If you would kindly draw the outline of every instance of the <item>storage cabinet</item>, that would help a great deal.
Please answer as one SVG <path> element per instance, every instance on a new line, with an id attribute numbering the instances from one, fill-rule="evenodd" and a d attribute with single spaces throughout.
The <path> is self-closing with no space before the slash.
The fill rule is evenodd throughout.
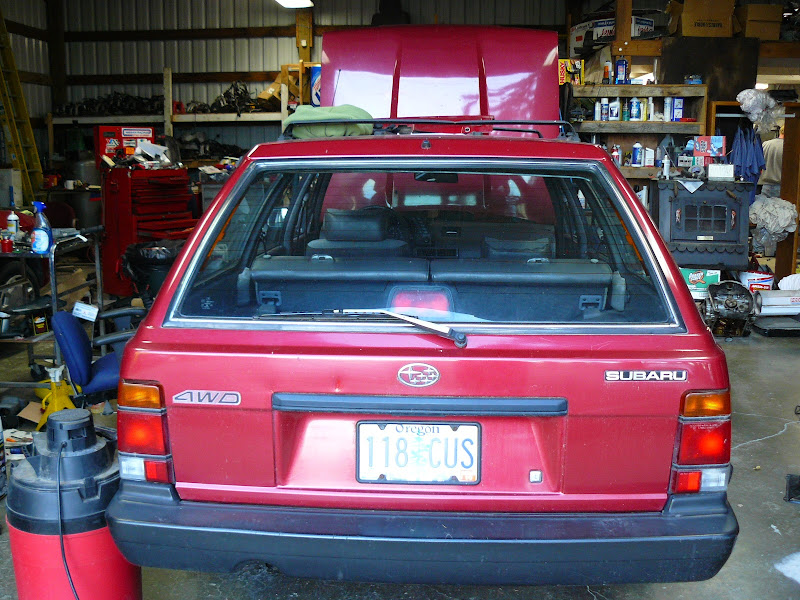
<path id="1" fill-rule="evenodd" d="M 703 85 L 591 85 L 575 86 L 573 91 L 575 98 L 589 98 L 595 101 L 604 98 L 626 100 L 636 97 L 646 103 L 649 97 L 653 98 L 656 112 L 664 114 L 664 98 L 684 98 L 684 117 L 695 121 L 604 121 L 586 120 L 574 124 L 576 131 L 582 134 L 594 135 L 597 142 L 606 144 L 609 149 L 614 145 L 619 145 L 624 153 L 630 152 L 634 143 L 638 142 L 644 147 L 655 149 L 665 135 L 681 136 L 681 140 L 691 137 L 706 134 L 707 96 L 707 86 Z M 658 169 L 654 167 L 622 167 L 621 170 L 627 179 L 644 179 L 657 175 Z"/>
<path id="2" fill-rule="evenodd" d="M 107 293 L 123 296 L 131 295 L 133 290 L 129 280 L 122 278 L 119 273 L 121 257 L 130 244 L 163 239 L 186 239 L 196 224 L 189 206 L 192 198 L 189 188 L 188 170 L 184 169 L 133 170 L 124 168 L 113 168 L 106 174 L 103 183 L 103 218 L 105 229 L 105 239 L 103 245 L 103 275 Z"/>

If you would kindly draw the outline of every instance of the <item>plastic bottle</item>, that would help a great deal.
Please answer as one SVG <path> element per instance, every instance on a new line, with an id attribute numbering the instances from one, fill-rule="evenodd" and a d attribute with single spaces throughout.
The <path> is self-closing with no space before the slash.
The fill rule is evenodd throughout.
<path id="1" fill-rule="evenodd" d="M 617 85 L 628 84 L 628 61 L 624 59 L 618 59 L 616 63 L 615 74 L 615 82 Z"/>
<path id="2" fill-rule="evenodd" d="M 630 116 L 628 102 L 623 100 L 622 105 L 622 121 L 628 121 L 630 120 Z"/>
<path id="3" fill-rule="evenodd" d="M 594 121 L 598 121 L 602 120 L 602 110 L 601 103 L 598 99 L 595 103 L 594 110 Z"/>
<path id="4" fill-rule="evenodd" d="M 621 106 L 619 97 L 610 102 L 609 107 L 609 116 L 608 121 L 620 121 L 620 110 Z"/>
<path id="5" fill-rule="evenodd" d="M 642 103 L 637 97 L 633 97 L 630 102 L 630 121 L 642 121 Z"/>
<path id="6" fill-rule="evenodd" d="M 34 203 L 35 221 L 34 228 L 32 232 L 31 243 L 31 249 L 34 253 L 43 254 L 48 254 L 53 241 L 52 233 L 52 229 L 46 217 L 43 212 L 46 207 L 43 202 L 35 201 Z"/>
<path id="7" fill-rule="evenodd" d="M 652 122 L 655 118 L 655 109 L 653 97 L 648 97 L 647 108 L 647 119 Z"/>
<path id="8" fill-rule="evenodd" d="M 672 97 L 664 97 L 664 109 L 663 122 L 672 122 Z"/>
<path id="9" fill-rule="evenodd" d="M 608 98 L 601 98 L 601 121 L 609 121 L 609 102 Z"/>
<path id="10" fill-rule="evenodd" d="M 631 167 L 642 167 L 643 163 L 643 158 L 642 145 L 637 141 L 632 148 Z"/>
<path id="11" fill-rule="evenodd" d="M 620 153 L 619 146 L 615 145 L 613 147 L 611 155 L 613 162 L 619 166 L 621 163 L 621 158 Z"/>
<path id="12" fill-rule="evenodd" d="M 6 228 L 12 235 L 16 236 L 19 230 L 19 217 L 14 213 L 15 208 L 13 200 L 11 202 L 10 212 L 7 218 L 7 224 Z"/>

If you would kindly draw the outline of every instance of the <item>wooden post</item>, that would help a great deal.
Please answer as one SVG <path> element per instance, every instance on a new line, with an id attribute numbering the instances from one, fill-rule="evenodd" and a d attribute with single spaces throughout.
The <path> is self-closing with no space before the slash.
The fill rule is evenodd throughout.
<path id="1" fill-rule="evenodd" d="M 800 103 L 786 103 L 784 107 L 786 115 L 792 118 L 785 118 L 784 143 L 781 182 L 781 198 L 795 205 L 800 210 L 800 150 Z M 784 277 L 794 273 L 796 269 L 797 255 L 800 238 L 800 233 L 796 230 L 785 239 L 777 244 L 775 267 L 775 280 L 778 281 Z"/>
<path id="2" fill-rule="evenodd" d="M 168 66 L 163 69 L 163 87 L 164 109 L 164 130 L 165 136 L 173 136 L 173 125 L 172 121 L 173 103 L 173 94 L 172 71 Z"/>
<path id="3" fill-rule="evenodd" d="M 62 0 L 47 0 L 46 5 L 48 55 L 49 59 L 50 77 L 52 82 L 51 93 L 51 100 L 53 107 L 67 103 L 66 70 L 66 53 L 64 24 L 65 20 Z"/>
<path id="4" fill-rule="evenodd" d="M 300 9 L 296 11 L 296 41 L 300 62 L 311 62 L 311 49 L 313 45 L 313 13 L 312 9 Z"/>
<path id="5" fill-rule="evenodd" d="M 582 11 L 581 7 L 582 3 L 580 0 L 568 0 L 565 4 L 565 18 L 567 42 L 567 57 L 572 57 L 572 49 L 570 46 L 570 39 L 571 41 L 570 31 L 571 27 L 579 23 L 581 17 Z"/>

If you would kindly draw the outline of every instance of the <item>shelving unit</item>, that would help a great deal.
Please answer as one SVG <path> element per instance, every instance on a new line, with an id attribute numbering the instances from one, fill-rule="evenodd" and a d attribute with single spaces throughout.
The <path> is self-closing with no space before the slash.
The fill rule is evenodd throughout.
<path id="1" fill-rule="evenodd" d="M 597 121 L 591 120 L 573 124 L 579 134 L 594 134 L 602 138 L 609 148 L 614 145 L 620 145 L 623 152 L 630 151 L 635 142 L 639 142 L 645 147 L 656 148 L 665 135 L 690 136 L 706 135 L 707 125 L 707 86 L 703 85 L 595 85 L 575 86 L 573 93 L 576 98 L 593 98 L 626 99 L 637 97 L 646 103 L 649 97 L 653 98 L 657 112 L 663 112 L 664 98 L 684 97 L 684 116 L 696 120 L 675 122 L 653 121 Z M 656 167 L 622 167 L 621 171 L 627 179 L 639 182 L 657 176 L 660 169 Z"/>
<path id="2" fill-rule="evenodd" d="M 72 117 L 54 117 L 49 113 L 46 119 L 48 134 L 48 150 L 51 157 L 54 152 L 54 128 L 58 126 L 80 125 L 87 126 L 106 124 L 152 124 L 163 128 L 165 135 L 173 135 L 173 125 L 203 124 L 228 125 L 263 123 L 281 123 L 289 116 L 288 103 L 288 92 L 294 93 L 300 102 L 305 94 L 303 74 L 311 67 L 320 63 L 299 63 L 283 65 L 282 70 L 283 74 L 298 72 L 298 84 L 291 89 L 284 83 L 281 87 L 281 112 L 257 112 L 237 114 L 233 113 L 204 113 L 176 114 L 172 113 L 173 101 L 173 92 L 172 69 L 164 68 L 163 76 L 164 113 L 151 115 L 80 116 Z"/>

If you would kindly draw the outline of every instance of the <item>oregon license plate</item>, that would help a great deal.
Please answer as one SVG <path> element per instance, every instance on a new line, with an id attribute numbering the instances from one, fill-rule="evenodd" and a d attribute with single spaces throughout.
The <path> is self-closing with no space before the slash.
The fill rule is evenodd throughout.
<path id="1" fill-rule="evenodd" d="M 451 423 L 371 422 L 360 422 L 357 427 L 357 478 L 360 483 L 423 483 L 475 485 L 480 481 L 480 426 L 476 424 Z"/>

